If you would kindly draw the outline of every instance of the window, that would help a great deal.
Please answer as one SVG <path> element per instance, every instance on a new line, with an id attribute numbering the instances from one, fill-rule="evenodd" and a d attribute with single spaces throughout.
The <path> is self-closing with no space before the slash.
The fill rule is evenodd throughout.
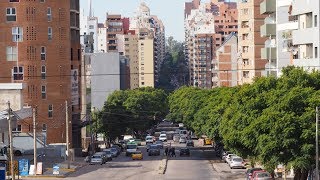
<path id="1" fill-rule="evenodd" d="M 48 27 L 48 40 L 52 40 L 52 27 Z"/>
<path id="2" fill-rule="evenodd" d="M 7 46 L 6 49 L 6 55 L 7 61 L 17 61 L 17 47 L 13 46 Z"/>
<path id="3" fill-rule="evenodd" d="M 48 107 L 48 117 L 51 118 L 53 117 L 53 106 L 51 103 Z"/>
<path id="4" fill-rule="evenodd" d="M 317 15 L 314 15 L 314 27 L 317 27 Z"/>
<path id="5" fill-rule="evenodd" d="M 42 46 L 41 49 L 41 60 L 46 60 L 46 47 Z"/>
<path id="6" fill-rule="evenodd" d="M 16 9 L 14 8 L 7 8 L 6 11 L 6 19 L 8 22 L 12 22 L 16 21 Z"/>
<path id="7" fill-rule="evenodd" d="M 318 47 L 315 47 L 315 58 L 318 58 Z"/>
<path id="8" fill-rule="evenodd" d="M 144 85 L 146 83 L 142 82 L 141 81 L 141 85 Z"/>
<path id="9" fill-rule="evenodd" d="M 89 29 L 94 29 L 94 26 L 93 25 L 89 25 Z"/>
<path id="10" fill-rule="evenodd" d="M 48 21 L 52 21 L 52 14 L 51 9 L 49 6 L 47 9 L 47 17 Z"/>
<path id="11" fill-rule="evenodd" d="M 125 38 L 125 41 L 129 41 L 129 38 Z"/>
<path id="12" fill-rule="evenodd" d="M 12 41 L 15 42 L 22 42 L 23 40 L 23 28 L 21 27 L 12 27 Z"/>
<path id="13" fill-rule="evenodd" d="M 48 125 L 44 124 L 42 126 L 42 131 L 47 131 L 47 126 Z"/>
<path id="14" fill-rule="evenodd" d="M 21 0 L 9 0 L 9 2 L 19 2 Z"/>
<path id="15" fill-rule="evenodd" d="M 46 66 L 44 65 L 42 66 L 41 67 L 41 79 L 44 79 L 42 80 L 46 79 Z"/>
<path id="16" fill-rule="evenodd" d="M 44 3 L 46 1 L 44 0 L 40 0 L 40 3 Z"/>
<path id="17" fill-rule="evenodd" d="M 243 71 L 243 77 L 245 78 L 249 78 L 249 71 Z"/>
<path id="18" fill-rule="evenodd" d="M 41 97 L 42 99 L 46 99 L 46 86 L 42 85 L 41 88 Z"/>
<path id="19" fill-rule="evenodd" d="M 13 79 L 16 80 L 23 80 L 23 75 L 24 71 L 23 73 L 23 67 L 18 66 L 20 67 L 14 67 L 13 70 Z"/>
<path id="20" fill-rule="evenodd" d="M 17 125 L 17 127 L 11 130 L 14 132 L 21 132 L 22 126 L 21 125 Z"/>

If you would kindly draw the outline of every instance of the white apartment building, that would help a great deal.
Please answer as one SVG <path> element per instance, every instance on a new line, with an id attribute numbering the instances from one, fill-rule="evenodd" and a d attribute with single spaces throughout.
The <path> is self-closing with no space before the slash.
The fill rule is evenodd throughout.
<path id="1" fill-rule="evenodd" d="M 319 52 L 319 0 L 292 0 L 292 14 L 298 22 L 298 30 L 293 30 L 292 34 L 293 52 L 293 57 L 292 64 L 296 66 L 303 67 L 307 70 L 317 69 L 318 70 L 320 69 Z"/>
<path id="2" fill-rule="evenodd" d="M 88 44 L 84 41 L 88 41 L 88 37 L 92 36 L 92 40 L 93 42 L 92 47 L 88 47 L 89 53 L 94 53 L 99 52 L 98 43 L 98 18 L 96 17 L 90 16 L 86 16 L 84 12 L 84 10 L 82 10 L 80 14 L 80 28 L 81 44 Z"/>
<path id="3" fill-rule="evenodd" d="M 98 51 L 101 52 L 107 52 L 107 30 L 106 26 L 102 23 L 99 23 L 98 26 Z"/>

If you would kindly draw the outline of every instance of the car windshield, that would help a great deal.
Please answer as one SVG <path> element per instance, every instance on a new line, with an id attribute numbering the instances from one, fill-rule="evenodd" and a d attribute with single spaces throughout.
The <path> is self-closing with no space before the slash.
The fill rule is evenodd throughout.
<path id="1" fill-rule="evenodd" d="M 160 137 L 167 137 L 165 136 L 167 135 L 164 134 L 160 135 Z"/>
<path id="2" fill-rule="evenodd" d="M 258 173 L 258 175 L 256 176 L 261 177 L 269 177 L 269 173 Z"/>
<path id="3" fill-rule="evenodd" d="M 111 151 L 109 150 L 105 150 L 103 151 L 107 154 L 111 154 Z"/>
<path id="4" fill-rule="evenodd" d="M 92 158 L 101 158 L 101 155 L 93 155 Z"/>
<path id="5" fill-rule="evenodd" d="M 242 158 L 233 158 L 233 161 L 238 162 L 242 162 L 243 161 Z"/>
<path id="6" fill-rule="evenodd" d="M 146 140 L 152 140 L 152 137 L 147 137 Z"/>
<path id="7" fill-rule="evenodd" d="M 159 148 L 155 145 L 153 145 L 149 147 L 151 148 L 149 149 L 157 149 Z"/>
<path id="8" fill-rule="evenodd" d="M 182 139 L 186 139 L 186 137 L 179 137 Z"/>
<path id="9" fill-rule="evenodd" d="M 162 141 L 157 141 L 156 144 L 162 144 Z"/>
<path id="10" fill-rule="evenodd" d="M 111 148 L 111 151 L 117 151 L 117 149 L 113 148 Z"/>

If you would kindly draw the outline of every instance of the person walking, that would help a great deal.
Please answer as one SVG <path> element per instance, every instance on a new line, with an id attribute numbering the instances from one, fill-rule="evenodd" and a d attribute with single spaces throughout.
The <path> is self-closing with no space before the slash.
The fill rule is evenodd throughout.
<path id="1" fill-rule="evenodd" d="M 174 146 L 173 148 L 172 146 L 172 158 L 173 156 L 176 157 L 175 150 Z"/>
<path id="2" fill-rule="evenodd" d="M 168 156 L 168 147 L 166 147 L 165 150 L 165 156 Z"/>

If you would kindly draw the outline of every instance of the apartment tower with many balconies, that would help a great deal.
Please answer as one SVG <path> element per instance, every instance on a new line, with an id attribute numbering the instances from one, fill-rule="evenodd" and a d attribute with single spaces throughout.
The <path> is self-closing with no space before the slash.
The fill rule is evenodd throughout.
<path id="1" fill-rule="evenodd" d="M 7 83 L 18 82 L 24 84 L 23 93 L 24 103 L 37 109 L 36 123 L 37 137 L 44 137 L 45 144 L 66 142 L 66 108 L 65 103 L 67 101 L 69 130 L 69 139 L 73 148 L 81 148 L 80 105 L 80 80 L 79 76 L 81 68 L 80 62 L 81 56 L 79 24 L 79 0 L 51 1 L 40 0 L 36 1 L 12 0 L 1 0 L 0 5 L 2 11 L 0 27 L 1 30 L 0 43 L 1 64 L 0 69 L 0 83 Z M 33 130 L 32 122 L 32 118 L 20 121 L 16 129 L 21 132 L 27 134 Z"/>

